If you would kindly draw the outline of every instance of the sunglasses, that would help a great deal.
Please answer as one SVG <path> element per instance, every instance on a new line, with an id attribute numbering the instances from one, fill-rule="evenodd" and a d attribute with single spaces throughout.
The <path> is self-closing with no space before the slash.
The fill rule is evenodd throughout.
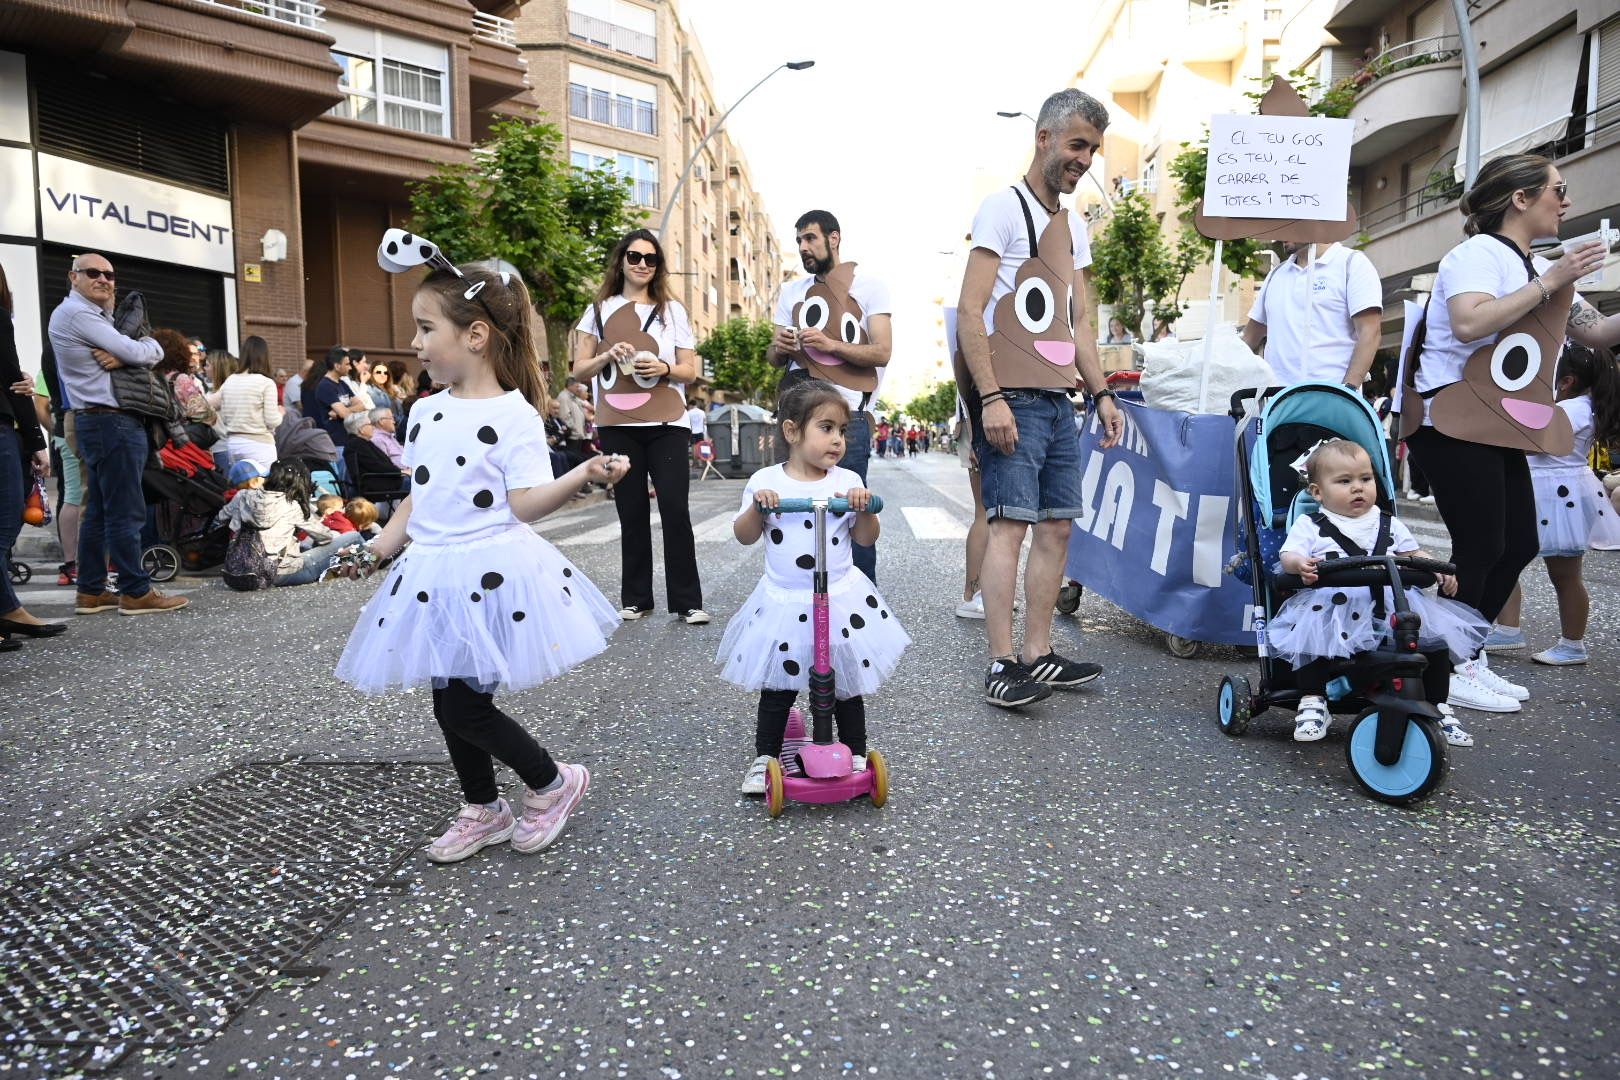
<path id="1" fill-rule="evenodd" d="M 644 263 L 650 268 L 656 268 L 661 262 L 661 256 L 657 253 L 644 253 L 639 251 L 631 250 L 626 252 L 625 259 L 629 265 L 634 266 Z"/>
<path id="2" fill-rule="evenodd" d="M 99 280 L 104 278 L 110 282 L 115 280 L 115 272 L 108 270 L 103 270 L 96 268 L 85 268 L 75 270 L 72 272 L 86 275 L 93 280 Z"/>
<path id="3" fill-rule="evenodd" d="M 1568 190 L 1568 186 L 1567 182 L 1561 182 L 1551 187 L 1561 202 L 1567 198 Z"/>

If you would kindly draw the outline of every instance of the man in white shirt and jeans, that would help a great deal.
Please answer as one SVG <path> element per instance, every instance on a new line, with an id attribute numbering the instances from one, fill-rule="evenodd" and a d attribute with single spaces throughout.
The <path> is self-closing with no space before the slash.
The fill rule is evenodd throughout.
<path id="1" fill-rule="evenodd" d="M 1366 255 L 1336 243 L 1317 249 L 1314 270 L 1309 266 L 1310 244 L 1287 244 L 1287 256 L 1265 280 L 1252 308 L 1241 338 L 1256 353 L 1264 342 L 1266 359 L 1280 386 L 1309 381 L 1339 382 L 1359 391 L 1374 360 L 1380 339 L 1383 302 L 1381 279 Z"/>

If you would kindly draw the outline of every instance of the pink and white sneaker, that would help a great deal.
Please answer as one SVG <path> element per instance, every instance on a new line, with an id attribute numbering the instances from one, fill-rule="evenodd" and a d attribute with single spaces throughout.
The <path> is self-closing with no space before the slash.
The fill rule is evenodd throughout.
<path id="1" fill-rule="evenodd" d="M 511 808 L 505 800 L 501 798 L 495 811 L 481 805 L 469 804 L 463 807 L 447 831 L 424 850 L 427 858 L 437 863 L 452 863 L 464 860 L 483 848 L 507 841 L 512 837 L 516 824 Z"/>
<path id="2" fill-rule="evenodd" d="M 578 805 L 589 787 L 590 775 L 586 767 L 558 762 L 557 766 L 562 782 L 561 786 L 548 793 L 541 793 L 525 788 L 522 798 L 522 811 L 518 818 L 512 838 L 512 849 L 522 853 L 535 853 L 554 843 L 562 833 L 570 815 Z"/>

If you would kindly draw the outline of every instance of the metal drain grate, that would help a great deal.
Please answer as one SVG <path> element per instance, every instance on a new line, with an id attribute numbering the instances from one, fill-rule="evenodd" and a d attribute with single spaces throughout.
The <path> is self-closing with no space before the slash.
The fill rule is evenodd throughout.
<path id="1" fill-rule="evenodd" d="M 172 1048 L 204 1042 L 219 1032 L 270 980 L 286 970 L 372 890 L 382 888 L 423 836 L 459 802 L 449 769 L 428 763 L 293 762 L 234 767 L 140 814 L 133 821 L 24 875 L 0 894 L 0 1060 L 14 1052 L 58 1058 L 71 1047 L 102 1066 L 137 1048 Z"/>

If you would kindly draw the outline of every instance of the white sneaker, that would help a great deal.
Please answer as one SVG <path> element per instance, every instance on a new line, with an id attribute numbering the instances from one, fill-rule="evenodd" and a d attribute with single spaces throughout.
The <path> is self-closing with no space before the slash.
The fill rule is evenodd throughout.
<path id="1" fill-rule="evenodd" d="M 1450 746 L 1469 747 L 1474 745 L 1474 737 L 1461 724 L 1448 703 L 1440 703 L 1437 708 L 1441 715 L 1440 727 L 1447 742 Z"/>
<path id="2" fill-rule="evenodd" d="M 982 592 L 975 592 L 971 599 L 961 602 L 955 609 L 956 616 L 960 618 L 982 620 L 986 618 L 983 601 Z"/>
<path id="3" fill-rule="evenodd" d="M 684 622 L 690 625 L 703 625 L 708 624 L 711 620 L 710 614 L 701 609 L 689 609 L 679 614 Z"/>
<path id="4" fill-rule="evenodd" d="M 852 755 L 851 761 L 853 774 L 863 772 L 867 769 L 867 757 L 863 754 Z"/>
<path id="5" fill-rule="evenodd" d="M 1296 714 L 1296 724 L 1293 737 L 1294 741 L 1303 743 L 1320 741 L 1327 735 L 1330 722 L 1330 716 L 1325 699 L 1315 695 L 1308 695 L 1301 698 Z"/>
<path id="6" fill-rule="evenodd" d="M 1530 692 L 1523 686 L 1509 682 L 1490 669 L 1486 654 L 1470 662 L 1474 666 L 1468 674 L 1494 692 L 1521 702 L 1530 699 Z M 1462 667 L 1466 669 L 1470 666 L 1466 664 Z"/>
<path id="7" fill-rule="evenodd" d="M 1495 692 L 1468 672 L 1469 665 L 1464 665 L 1453 672 L 1450 681 L 1450 692 L 1447 704 L 1455 707 L 1495 713 L 1518 713 L 1522 708 L 1518 700 Z"/>
<path id="8" fill-rule="evenodd" d="M 636 621 L 646 618 L 652 613 L 652 609 L 643 609 L 632 607 L 625 607 L 619 610 L 620 619 L 625 622 Z"/>
<path id="9" fill-rule="evenodd" d="M 766 788 L 767 765 L 771 759 L 768 755 L 760 755 L 751 763 L 739 788 L 740 793 L 747 795 L 764 795 Z"/>

